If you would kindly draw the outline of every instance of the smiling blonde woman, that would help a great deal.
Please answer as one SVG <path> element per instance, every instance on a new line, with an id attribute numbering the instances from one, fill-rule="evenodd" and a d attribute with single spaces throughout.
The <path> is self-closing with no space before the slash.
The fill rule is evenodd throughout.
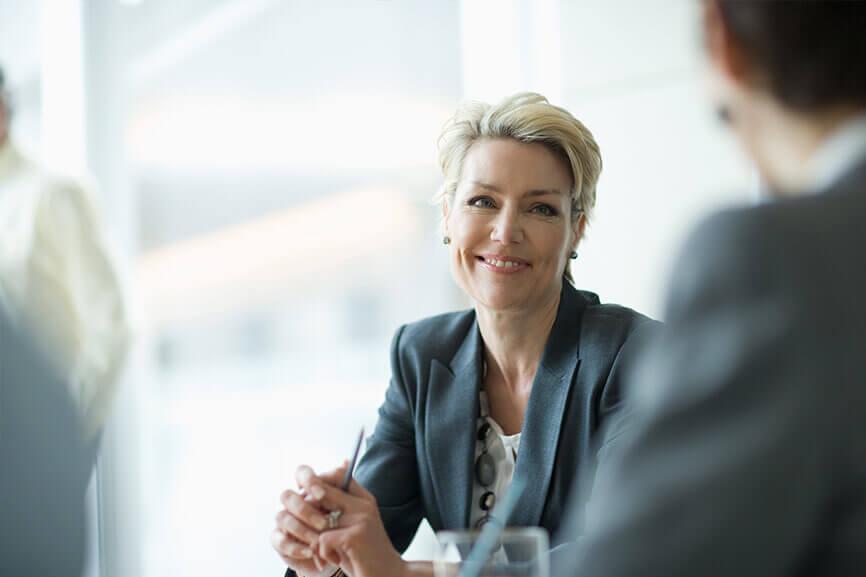
<path id="1" fill-rule="evenodd" d="M 628 308 L 601 303 L 596 294 L 575 289 L 569 264 L 573 262 L 596 198 L 596 184 L 602 165 L 599 148 L 589 130 L 564 109 L 551 105 L 542 95 L 526 93 L 512 96 L 495 105 L 472 103 L 461 106 L 443 130 L 439 145 L 444 184 L 438 196 L 443 214 L 443 240 L 455 281 L 475 303 L 473 309 L 434 317 L 400 327 L 392 341 L 392 379 L 379 413 L 379 421 L 348 493 L 338 489 L 341 469 L 317 476 L 308 466 L 298 467 L 299 492 L 285 490 L 272 543 L 289 567 L 287 574 L 318 575 L 328 564 L 356 577 L 433 574 L 430 564 L 405 562 L 400 558 L 424 518 L 436 530 L 478 527 L 490 520 L 490 510 L 518 475 L 532 488 L 507 523 L 518 526 L 540 526 L 555 535 L 572 492 L 586 499 L 599 457 L 611 451 L 602 442 L 614 418 L 622 415 L 621 380 L 626 367 L 656 323 Z"/>

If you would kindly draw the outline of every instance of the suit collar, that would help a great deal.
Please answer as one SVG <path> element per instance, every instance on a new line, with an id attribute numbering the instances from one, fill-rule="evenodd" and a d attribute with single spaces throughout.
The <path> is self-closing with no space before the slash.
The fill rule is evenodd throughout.
<path id="1" fill-rule="evenodd" d="M 511 526 L 534 526 L 540 524 L 556 460 L 562 423 L 574 376 L 579 366 L 579 338 L 582 315 L 589 299 L 565 282 L 563 288 L 558 313 L 547 342 L 534 380 L 524 421 L 519 452 L 514 475 L 526 478 L 527 486 L 532 488 L 521 500 L 508 522 Z"/>
<path id="2" fill-rule="evenodd" d="M 465 528 L 469 524 L 475 450 L 475 429 L 479 408 L 478 395 L 481 376 L 483 343 L 476 320 L 472 324 L 456 354 L 447 364 L 435 359 L 431 362 L 429 404 L 426 414 L 427 448 L 436 495 L 444 528 Z M 590 293 L 580 293 L 566 282 L 563 288 L 558 312 L 543 353 L 530 396 L 514 475 L 524 476 L 532 490 L 521 501 L 508 523 L 517 526 L 532 526 L 540 523 L 556 459 L 561 427 L 574 374 L 578 367 L 579 337 L 582 316 L 587 303 L 598 299 Z"/>
<path id="3" fill-rule="evenodd" d="M 454 529 L 467 527 L 469 517 L 469 507 L 473 482 L 472 471 L 474 459 L 476 417 L 479 413 L 479 394 L 483 346 L 477 321 L 473 321 L 461 345 L 448 365 L 434 358 L 431 363 L 429 381 L 429 405 L 426 414 L 426 429 L 429 433 L 426 446 L 443 528 Z"/>
<path id="4" fill-rule="evenodd" d="M 866 114 L 862 114 L 845 123 L 828 137 L 824 141 L 813 155 L 809 163 L 810 172 L 812 177 L 811 189 L 818 191 L 833 189 L 846 176 L 853 171 L 866 160 Z"/>
<path id="5" fill-rule="evenodd" d="M 866 179 L 866 154 L 856 164 L 841 177 L 831 190 L 831 192 L 837 192 L 854 191 L 858 193 L 863 193 L 863 184 Z"/>

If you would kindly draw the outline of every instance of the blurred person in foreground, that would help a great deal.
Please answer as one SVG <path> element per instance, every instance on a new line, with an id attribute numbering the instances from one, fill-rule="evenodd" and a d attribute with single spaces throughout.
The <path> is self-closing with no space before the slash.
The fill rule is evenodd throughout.
<path id="1" fill-rule="evenodd" d="M 20 577 L 54 576 L 77 577 L 81 575 L 85 550 L 85 493 L 90 472 L 91 456 L 84 445 L 79 415 L 67 388 L 33 344 L 26 329 L 12 321 L 4 306 L 0 303 L 0 575 Z"/>
<path id="2" fill-rule="evenodd" d="M 494 105 L 471 102 L 459 108 L 440 136 L 439 151 L 445 182 L 439 197 L 443 215 L 443 239 L 455 281 L 475 304 L 471 310 L 441 315 L 403 326 L 397 332 L 392 345 L 392 379 L 377 424 L 348 493 L 339 490 L 342 470 L 317 477 L 308 466 L 297 469 L 300 491 L 285 490 L 272 543 L 294 574 L 316 575 L 326 561 L 355 577 L 383 577 L 432 573 L 431 563 L 407 563 L 400 558 L 424 518 L 435 530 L 479 527 L 489 520 L 490 511 L 515 478 L 524 478 L 531 489 L 508 520 L 509 525 L 540 526 L 553 533 L 558 529 L 570 491 L 578 476 L 591 480 L 603 445 L 602 430 L 621 414 L 620 376 L 656 323 L 628 308 L 600 303 L 597 295 L 575 289 L 569 263 L 575 257 L 596 198 L 596 183 L 602 166 L 599 149 L 589 130 L 566 110 L 551 105 L 543 96 L 517 94 Z"/>
<path id="3" fill-rule="evenodd" d="M 688 241 L 672 278 L 665 329 L 627 379 L 635 394 L 631 426 L 615 457 L 601 464 L 578 555 L 555 564 L 553 575 L 597 577 L 768 577 L 795 576 L 861 577 L 866 574 L 866 124 L 866 2 L 703 1 L 703 25 L 716 105 L 771 190 L 773 198 L 760 206 L 723 212 L 701 223 Z"/>
<path id="4" fill-rule="evenodd" d="M 84 188 L 72 179 L 52 174 L 25 157 L 15 145 L 10 134 L 12 111 L 11 101 L 0 69 L 0 299 L 33 329 L 34 336 L 70 387 L 83 416 L 83 432 L 95 454 L 99 432 L 107 416 L 128 347 L 129 335 L 124 299 L 101 232 L 95 210 Z"/>

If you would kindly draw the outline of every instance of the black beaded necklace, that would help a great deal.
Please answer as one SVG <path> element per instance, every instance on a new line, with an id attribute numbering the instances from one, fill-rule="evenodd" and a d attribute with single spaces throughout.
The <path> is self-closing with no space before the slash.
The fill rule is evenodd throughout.
<path id="1" fill-rule="evenodd" d="M 474 469 L 476 481 L 485 489 L 479 500 L 479 506 L 484 514 L 475 524 L 475 528 L 480 528 L 492 518 L 490 514 L 496 502 L 496 495 L 492 490 L 497 478 L 496 464 L 489 452 L 489 437 L 493 430 L 488 420 L 489 409 L 484 386 L 487 374 L 487 364 L 485 359 L 483 363 L 483 372 L 481 385 L 479 390 L 481 418 L 482 422 L 477 431 L 476 439 L 482 443 L 482 452 L 476 459 Z"/>

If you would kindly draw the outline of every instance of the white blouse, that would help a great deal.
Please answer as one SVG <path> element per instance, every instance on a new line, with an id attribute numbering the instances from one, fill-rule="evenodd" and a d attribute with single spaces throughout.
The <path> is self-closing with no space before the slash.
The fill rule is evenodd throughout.
<path id="1" fill-rule="evenodd" d="M 8 140 L 0 146 L 0 304 L 17 318 L 33 327 L 37 337 L 70 385 L 84 416 L 88 435 L 94 435 L 103 423 L 113 398 L 116 381 L 128 348 L 129 334 L 125 301 L 100 230 L 96 213 L 84 188 L 75 181 L 51 174 L 19 153 Z"/>

